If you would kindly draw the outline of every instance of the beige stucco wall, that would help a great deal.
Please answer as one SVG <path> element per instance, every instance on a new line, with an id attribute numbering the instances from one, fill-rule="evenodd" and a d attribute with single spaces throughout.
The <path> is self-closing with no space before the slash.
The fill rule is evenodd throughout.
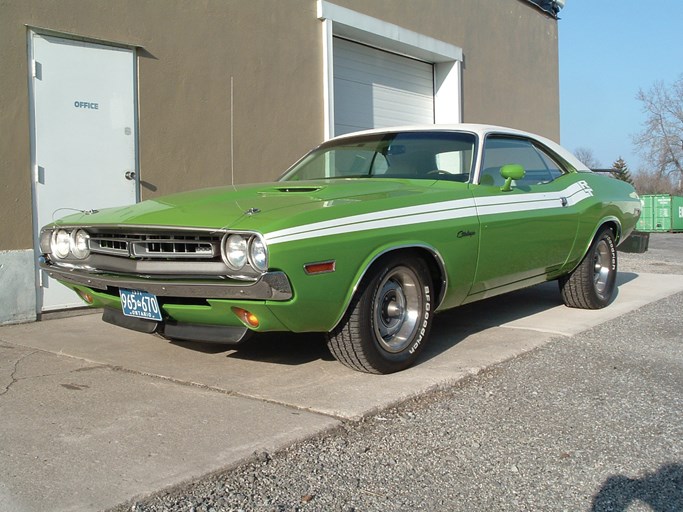
<path id="1" fill-rule="evenodd" d="M 230 130 L 230 80 L 234 83 L 234 163 L 236 183 L 273 179 L 302 153 L 322 139 L 322 86 L 320 25 L 313 0 L 279 2 L 272 0 L 223 0 L 197 1 L 137 0 L 112 2 L 24 0 L 0 0 L 0 122 L 0 200 L 5 218 L 0 228 L 0 250 L 32 248 L 32 228 L 27 61 L 27 25 L 70 34 L 139 46 L 139 134 L 141 190 L 143 198 L 193 188 L 231 183 Z"/>
<path id="2" fill-rule="evenodd" d="M 4 212 L 0 232 L 0 251 L 32 248 L 32 225 L 27 54 L 27 25 L 102 40 L 139 46 L 139 149 L 143 199 L 180 190 L 231 183 L 230 80 L 234 82 L 234 171 L 236 183 L 271 180 L 305 151 L 323 138 L 323 96 L 321 23 L 316 17 L 316 0 L 120 0 L 113 2 L 78 0 L 0 0 L 0 209 Z M 461 47 L 464 52 L 463 83 L 463 120 L 510 125 L 559 139 L 559 116 L 557 22 L 521 0 L 340 0 L 332 2 Z"/>

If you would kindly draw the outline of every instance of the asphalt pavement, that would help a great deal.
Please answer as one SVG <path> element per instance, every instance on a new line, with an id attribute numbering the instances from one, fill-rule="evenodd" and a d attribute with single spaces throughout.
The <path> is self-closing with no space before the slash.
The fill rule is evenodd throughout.
<path id="1" fill-rule="evenodd" d="M 436 318 L 430 348 L 415 367 L 390 377 L 354 373 L 332 360 L 318 336 L 267 336 L 239 350 L 174 343 L 112 327 L 91 315 L 0 328 L 0 510 L 215 510 L 591 510 L 649 510 L 681 510 L 682 421 L 681 293 L 683 289 L 683 234 L 654 236 L 646 255 L 621 255 L 618 295 L 609 307 L 594 313 L 562 307 L 555 282 L 453 310 Z"/>
<path id="2" fill-rule="evenodd" d="M 683 294 L 677 294 L 570 338 L 557 338 L 545 346 L 467 379 L 450 389 L 424 396 L 358 422 L 347 422 L 337 430 L 259 458 L 239 468 L 116 510 L 155 511 L 292 510 L 341 511 L 558 511 L 633 512 L 638 511 L 679 512 L 683 510 L 683 322 Z"/>

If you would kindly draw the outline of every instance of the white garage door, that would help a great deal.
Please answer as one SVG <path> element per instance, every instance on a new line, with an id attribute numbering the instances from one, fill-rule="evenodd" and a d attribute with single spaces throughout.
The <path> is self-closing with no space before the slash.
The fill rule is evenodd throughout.
<path id="1" fill-rule="evenodd" d="M 335 136 L 364 129 L 389 127 L 398 125 L 434 123 L 434 96 L 433 65 L 338 38 L 334 38 L 334 104 Z"/>

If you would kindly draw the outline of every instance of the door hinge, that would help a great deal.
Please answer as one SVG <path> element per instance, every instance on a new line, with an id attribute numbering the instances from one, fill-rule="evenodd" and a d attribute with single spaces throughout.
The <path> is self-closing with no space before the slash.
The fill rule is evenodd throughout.
<path id="1" fill-rule="evenodd" d="M 31 76 L 39 80 L 42 80 L 42 64 L 34 59 L 34 60 L 31 61 Z"/>
<path id="2" fill-rule="evenodd" d="M 45 184 L 45 169 L 42 167 L 36 164 L 33 168 L 33 177 L 34 183 L 38 184 Z"/>

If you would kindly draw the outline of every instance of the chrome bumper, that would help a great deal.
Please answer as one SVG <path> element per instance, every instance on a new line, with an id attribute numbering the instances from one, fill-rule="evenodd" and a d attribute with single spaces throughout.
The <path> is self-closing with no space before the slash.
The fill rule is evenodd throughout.
<path id="1" fill-rule="evenodd" d="M 57 280 L 72 284 L 85 286 L 99 290 L 105 290 L 109 287 L 126 288 L 145 291 L 160 297 L 180 297 L 214 299 L 269 300 L 283 301 L 291 299 L 293 295 L 290 283 L 286 275 L 282 272 L 269 272 L 262 275 L 257 281 L 240 283 L 193 279 L 183 280 L 176 280 L 144 278 L 95 273 L 77 269 L 70 269 L 58 267 L 46 261 L 41 258 L 40 267 L 51 277 Z"/>

